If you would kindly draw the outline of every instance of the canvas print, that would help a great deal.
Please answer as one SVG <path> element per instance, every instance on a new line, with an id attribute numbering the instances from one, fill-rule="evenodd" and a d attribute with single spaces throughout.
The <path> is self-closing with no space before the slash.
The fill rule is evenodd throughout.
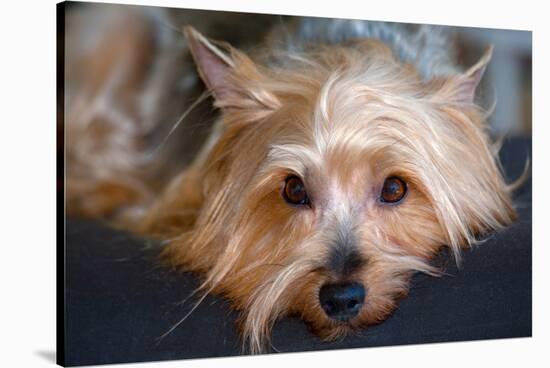
<path id="1" fill-rule="evenodd" d="M 133 362 L 520 337 L 531 337 L 531 32 L 349 19 L 340 19 L 69 2 L 58 4 L 58 187 L 63 228 L 58 253 L 58 363 L 66 366 Z"/>

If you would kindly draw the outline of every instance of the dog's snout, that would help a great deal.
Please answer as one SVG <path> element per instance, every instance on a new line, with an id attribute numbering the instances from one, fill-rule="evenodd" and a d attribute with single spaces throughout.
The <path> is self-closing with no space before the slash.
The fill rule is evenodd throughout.
<path id="1" fill-rule="evenodd" d="M 319 295 L 319 299 L 321 307 L 330 318 L 340 321 L 349 321 L 357 315 L 363 306 L 366 294 L 366 290 L 362 284 L 356 282 L 352 283 L 326 284 L 320 289 Z"/>

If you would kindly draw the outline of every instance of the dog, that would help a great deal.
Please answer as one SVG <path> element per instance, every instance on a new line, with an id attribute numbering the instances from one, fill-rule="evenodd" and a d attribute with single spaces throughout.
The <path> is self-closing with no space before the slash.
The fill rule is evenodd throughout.
<path id="1" fill-rule="evenodd" d="M 67 214 L 108 220 L 112 224 L 136 233 L 161 239 L 166 243 L 162 256 L 166 264 L 202 275 L 201 292 L 225 295 L 240 314 L 239 326 L 242 338 L 251 353 L 265 352 L 274 322 L 287 315 L 299 315 L 320 338 L 330 340 L 383 321 L 395 309 L 399 300 L 407 295 L 410 278 L 416 272 L 439 275 L 430 261 L 443 248 L 449 248 L 459 263 L 461 250 L 477 243 L 481 236 L 506 227 L 517 218 L 511 198 L 514 186 L 506 183 L 500 170 L 495 145 L 489 140 L 485 122 L 488 114 L 475 101 L 475 91 L 491 58 L 491 46 L 471 68 L 460 70 L 446 36 L 433 27 L 359 21 L 305 18 L 272 27 L 265 35 L 266 46 L 250 53 L 208 38 L 191 26 L 184 27 L 185 43 L 176 51 L 152 38 L 150 17 L 139 14 L 129 20 L 111 22 L 135 43 L 100 36 L 85 65 L 100 72 L 84 74 L 83 80 L 67 90 Z M 166 143 L 149 137 L 158 129 L 166 138 L 170 126 L 150 123 L 144 110 L 162 110 L 169 85 L 183 74 L 197 82 L 189 55 L 219 114 L 203 146 L 183 168 L 173 150 L 166 149 L 163 164 L 148 148 Z M 169 138 L 175 146 L 187 145 L 177 135 Z M 75 61 L 73 72 L 83 67 Z"/>

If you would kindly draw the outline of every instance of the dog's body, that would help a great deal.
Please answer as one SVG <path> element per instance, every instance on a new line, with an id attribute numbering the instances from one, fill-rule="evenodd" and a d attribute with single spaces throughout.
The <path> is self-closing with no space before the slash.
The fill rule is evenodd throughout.
<path id="1" fill-rule="evenodd" d="M 120 166 L 109 164 L 113 150 L 102 151 L 108 156 L 92 174 L 77 168 L 87 155 L 68 162 L 68 212 L 93 217 L 110 217 L 114 223 L 138 233 L 159 237 L 168 243 L 163 255 L 172 265 L 203 274 L 202 291 L 225 294 L 242 313 L 241 326 L 244 338 L 254 353 L 263 350 L 275 319 L 288 314 L 299 314 L 323 338 L 332 339 L 360 327 L 382 321 L 394 309 L 399 298 L 407 294 L 409 277 L 416 271 L 437 274 L 428 261 L 445 245 L 459 258 L 460 248 L 474 244 L 476 236 L 505 227 L 515 219 L 508 185 L 503 180 L 484 127 L 485 114 L 474 102 L 475 89 L 490 58 L 490 51 L 475 65 L 463 73 L 454 62 L 445 37 L 435 29 L 363 22 L 304 19 L 285 26 L 278 26 L 268 37 L 267 49 L 250 57 L 228 45 L 210 41 L 192 28 L 186 28 L 186 39 L 201 76 L 221 113 L 215 127 L 192 164 L 163 172 L 161 184 L 146 176 L 148 164 L 157 167 L 154 158 L 138 165 L 127 160 Z M 129 144 L 123 157 L 151 152 L 135 145 L 139 139 L 121 140 Z M 69 114 L 67 131 L 70 136 L 72 121 Z M 73 134 L 75 141 L 85 133 Z"/>

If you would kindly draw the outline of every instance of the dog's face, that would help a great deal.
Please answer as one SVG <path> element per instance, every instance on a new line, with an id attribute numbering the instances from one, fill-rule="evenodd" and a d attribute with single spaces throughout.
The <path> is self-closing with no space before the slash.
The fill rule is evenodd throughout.
<path id="1" fill-rule="evenodd" d="M 205 289 L 221 292 L 230 297 L 242 312 L 242 329 L 252 351 L 262 350 L 274 322 L 280 315 L 295 314 L 305 319 L 322 338 L 332 339 L 356 328 L 382 321 L 395 307 L 397 300 L 407 293 L 409 278 L 414 271 L 437 273 L 427 262 L 445 244 L 458 254 L 460 247 L 470 244 L 476 234 L 496 229 L 511 222 L 514 216 L 508 189 L 499 172 L 482 126 L 482 114 L 473 103 L 473 95 L 489 54 L 463 75 L 429 81 L 422 81 L 412 67 L 398 63 L 386 47 L 374 41 L 366 41 L 347 48 L 333 47 L 316 51 L 309 59 L 304 55 L 270 69 L 261 69 L 243 54 L 233 49 L 226 53 L 192 30 L 187 30 L 188 40 L 201 74 L 222 112 L 224 131 L 200 170 L 203 205 L 191 232 L 171 245 L 172 251 L 181 262 L 206 274 Z"/>

